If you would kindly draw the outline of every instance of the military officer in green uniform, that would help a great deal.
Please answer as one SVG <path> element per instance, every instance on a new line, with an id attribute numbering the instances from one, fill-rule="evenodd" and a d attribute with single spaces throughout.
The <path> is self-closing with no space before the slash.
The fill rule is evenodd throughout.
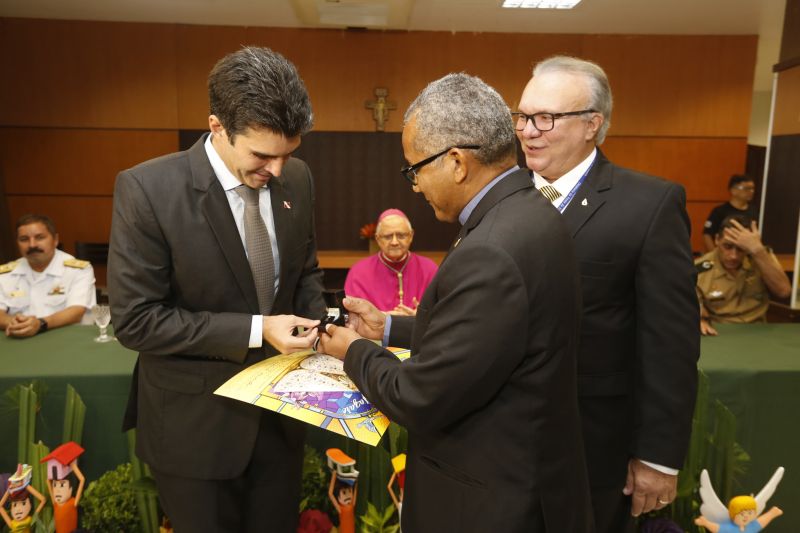
<path id="1" fill-rule="evenodd" d="M 769 304 L 769 296 L 784 298 L 790 295 L 791 285 L 774 254 L 763 244 L 755 221 L 744 215 L 734 215 L 724 219 L 714 239 L 715 246 L 713 250 L 697 259 L 695 263 L 698 271 L 697 290 L 701 314 L 700 327 L 702 335 L 718 335 L 712 323 L 743 323 L 764 322 Z"/>
<path id="2" fill-rule="evenodd" d="M 82 261 L 58 249 L 58 235 L 51 219 L 46 215 L 30 215 L 22 216 L 17 223 L 17 243 L 21 257 L 17 260 L 0 266 L 0 329 L 9 337 L 30 337 L 54 328 L 80 322 L 92 323 L 88 311 L 96 304 L 95 281 L 93 269 L 88 261 Z"/>

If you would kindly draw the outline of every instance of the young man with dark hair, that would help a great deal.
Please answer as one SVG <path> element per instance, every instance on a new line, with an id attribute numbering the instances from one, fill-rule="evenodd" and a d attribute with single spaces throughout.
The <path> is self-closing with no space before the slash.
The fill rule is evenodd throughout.
<path id="1" fill-rule="evenodd" d="M 729 181 L 728 188 L 730 197 L 728 201 L 713 208 L 704 224 L 703 237 L 706 253 L 716 248 L 715 236 L 719 233 L 722 221 L 729 216 L 738 215 L 744 215 L 752 219 L 757 219 L 756 207 L 751 204 L 755 193 L 755 182 L 749 175 L 732 175 Z"/>
<path id="2" fill-rule="evenodd" d="M 307 165 L 291 156 L 314 121 L 307 91 L 293 64 L 268 48 L 246 47 L 221 59 L 209 74 L 210 128 L 189 150 L 152 160 L 119 173 L 116 184 L 109 256 L 109 288 L 115 334 L 125 346 L 140 352 L 125 425 L 138 427 L 136 454 L 151 466 L 165 512 L 178 532 L 294 532 L 297 524 L 304 437 L 304 424 L 275 413 L 213 394 L 218 387 L 242 369 L 275 354 L 310 348 L 316 338 L 315 321 L 300 317 L 320 317 L 325 309 L 313 224 L 313 180 Z M 306 334 L 292 335 L 298 325 L 306 328 Z"/>

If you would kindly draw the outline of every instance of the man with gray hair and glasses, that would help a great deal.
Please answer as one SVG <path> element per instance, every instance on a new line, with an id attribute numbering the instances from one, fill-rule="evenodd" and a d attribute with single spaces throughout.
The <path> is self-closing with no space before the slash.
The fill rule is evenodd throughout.
<path id="1" fill-rule="evenodd" d="M 593 530 L 577 403 L 575 355 L 579 309 L 578 275 L 570 240 L 560 216 L 534 188 L 527 172 L 516 166 L 516 146 L 509 110 L 498 93 L 478 78 L 452 73 L 426 87 L 406 111 L 402 140 L 405 157 L 412 164 L 400 170 L 416 192 L 422 193 L 440 221 L 460 223 L 458 235 L 419 304 L 416 317 L 386 316 L 365 300 L 350 298 L 343 300 L 350 313 L 349 327 L 331 327 L 321 337 L 322 351 L 344 359 L 344 369 L 360 389 L 386 416 L 409 429 L 409 446 L 402 529 L 415 532 L 587 532 Z M 382 340 L 384 346 L 411 346 L 412 357 L 403 362 L 369 339 Z"/>
<path id="2" fill-rule="evenodd" d="M 597 532 L 621 533 L 633 530 L 631 517 L 666 506 L 675 498 L 678 469 L 682 467 L 689 440 L 696 389 L 696 363 L 699 355 L 698 306 L 694 291 L 696 275 L 692 260 L 684 189 L 679 185 L 613 165 L 599 149 L 610 124 L 612 97 L 606 73 L 596 63 L 561 55 L 538 63 L 521 97 L 518 112 L 513 113 L 515 128 L 536 187 L 560 211 L 574 242 L 580 269 L 583 307 L 578 356 L 578 392 Z"/>

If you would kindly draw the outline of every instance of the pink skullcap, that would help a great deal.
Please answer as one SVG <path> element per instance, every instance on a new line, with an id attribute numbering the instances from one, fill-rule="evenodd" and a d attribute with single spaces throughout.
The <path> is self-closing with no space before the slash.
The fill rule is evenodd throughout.
<path id="1" fill-rule="evenodd" d="M 378 218 L 378 222 L 380 222 L 389 216 L 399 216 L 407 220 L 409 218 L 400 210 L 395 208 L 391 208 L 384 211 L 380 214 Z"/>

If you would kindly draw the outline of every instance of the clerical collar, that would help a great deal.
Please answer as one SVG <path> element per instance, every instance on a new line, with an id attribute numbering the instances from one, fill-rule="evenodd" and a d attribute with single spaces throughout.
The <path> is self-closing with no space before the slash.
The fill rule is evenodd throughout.
<path id="1" fill-rule="evenodd" d="M 402 271 L 407 263 L 410 256 L 410 253 L 407 252 L 403 258 L 398 261 L 393 261 L 386 257 L 383 252 L 379 252 L 378 256 L 380 261 L 385 265 L 391 269 L 397 271 Z"/>

